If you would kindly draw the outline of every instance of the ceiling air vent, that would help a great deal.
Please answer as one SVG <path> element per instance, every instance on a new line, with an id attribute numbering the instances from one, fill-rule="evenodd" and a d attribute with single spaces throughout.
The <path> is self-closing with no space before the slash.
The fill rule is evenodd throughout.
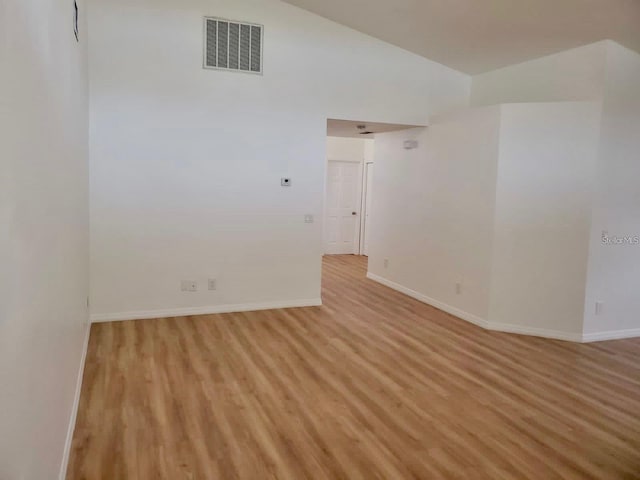
<path id="1" fill-rule="evenodd" d="M 205 38 L 204 53 L 204 68 L 229 70 L 257 74 L 262 74 L 263 26 L 211 17 L 204 17 Z"/>

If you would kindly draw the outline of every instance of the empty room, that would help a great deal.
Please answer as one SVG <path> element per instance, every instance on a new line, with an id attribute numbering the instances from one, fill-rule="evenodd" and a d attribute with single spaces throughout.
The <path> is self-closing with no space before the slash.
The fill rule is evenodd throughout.
<path id="1" fill-rule="evenodd" d="M 633 0 L 369 0 L 1 0 L 0 13 L 0 480 L 373 480 L 640 480 L 640 2 Z"/>

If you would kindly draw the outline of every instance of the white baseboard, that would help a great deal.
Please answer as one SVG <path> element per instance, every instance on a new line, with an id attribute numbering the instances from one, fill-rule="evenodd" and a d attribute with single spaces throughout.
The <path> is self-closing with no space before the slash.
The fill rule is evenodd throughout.
<path id="1" fill-rule="evenodd" d="M 635 329 L 629 329 L 613 331 L 609 331 L 590 333 L 582 335 L 582 341 L 586 343 L 593 342 L 611 340 L 625 339 L 630 338 L 640 337 L 640 328 Z"/>
<path id="2" fill-rule="evenodd" d="M 448 313 L 469 322 L 486 329 L 489 329 L 489 322 L 482 318 L 449 305 L 429 297 L 425 295 L 377 275 L 368 272 L 366 277 L 395 290 L 405 294 L 422 302 L 432 306 Z"/>
<path id="3" fill-rule="evenodd" d="M 518 325 L 493 322 L 489 322 L 489 330 L 522 335 L 533 336 L 579 343 L 583 341 L 583 336 L 579 333 L 565 332 Z"/>
<path id="4" fill-rule="evenodd" d="M 145 311 L 139 311 L 99 314 L 91 314 L 91 323 L 145 319 L 199 315 L 253 311 L 289 308 L 297 308 L 304 307 L 321 306 L 322 302 L 321 298 L 315 298 L 313 299 L 307 299 L 284 301 L 278 301 L 238 304 L 170 309 Z"/>
<path id="5" fill-rule="evenodd" d="M 91 328 L 91 324 L 87 324 L 86 330 L 77 379 L 76 388 L 68 430 L 63 453 L 63 457 L 59 474 L 59 480 L 65 480 L 67 472 L 68 465 L 72 444 L 76 421 L 81 394 L 86 357 L 88 349 Z"/>
<path id="6" fill-rule="evenodd" d="M 368 272 L 366 277 L 411 297 L 485 329 L 495 331 L 524 335 L 535 336 L 574 342 L 588 342 L 618 338 L 627 338 L 635 336 L 640 336 L 640 329 L 615 332 L 608 332 L 584 335 L 577 333 L 566 332 L 509 324 L 492 322 L 439 301 L 394 282 L 374 274 Z"/>

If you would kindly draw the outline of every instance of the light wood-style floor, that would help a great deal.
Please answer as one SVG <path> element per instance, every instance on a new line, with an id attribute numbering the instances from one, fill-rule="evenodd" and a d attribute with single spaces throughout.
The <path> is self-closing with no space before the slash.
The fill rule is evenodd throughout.
<path id="1" fill-rule="evenodd" d="M 222 480 L 313 479 L 518 479 L 625 479 L 640 479 L 640 340 L 627 340 L 585 345 L 492 332 L 488 332 L 366 279 L 366 258 L 339 255 L 324 259 L 323 307 L 99 324 L 92 327 L 80 406 L 67 479 L 218 479 Z"/>

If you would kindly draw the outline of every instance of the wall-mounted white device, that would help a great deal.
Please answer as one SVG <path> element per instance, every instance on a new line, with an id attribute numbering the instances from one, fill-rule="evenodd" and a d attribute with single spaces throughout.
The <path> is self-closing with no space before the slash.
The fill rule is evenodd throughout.
<path id="1" fill-rule="evenodd" d="M 404 149 L 409 150 L 415 149 L 418 148 L 418 141 L 414 140 L 405 140 L 403 144 Z"/>
<path id="2" fill-rule="evenodd" d="M 196 281 L 185 280 L 181 280 L 181 291 L 186 292 L 197 292 L 198 290 L 198 285 Z"/>
<path id="3" fill-rule="evenodd" d="M 291 184 L 291 179 L 287 177 L 283 177 L 282 179 L 281 177 L 281 186 L 290 186 Z"/>

